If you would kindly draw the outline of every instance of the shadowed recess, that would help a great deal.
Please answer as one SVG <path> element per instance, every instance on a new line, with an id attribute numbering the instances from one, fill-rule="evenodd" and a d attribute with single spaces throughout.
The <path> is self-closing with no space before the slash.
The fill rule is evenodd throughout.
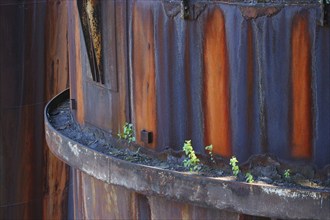
<path id="1" fill-rule="evenodd" d="M 254 58 L 253 37 L 253 31 L 251 22 L 248 22 L 247 31 L 247 54 L 246 52 L 247 59 L 247 92 L 246 90 L 247 98 L 247 110 L 246 114 L 247 120 L 247 126 L 246 131 L 250 137 L 248 138 L 247 143 L 248 151 L 252 151 L 251 147 L 252 143 L 251 136 L 252 138 L 254 127 L 253 113 L 254 101 L 253 97 L 254 77 Z"/>

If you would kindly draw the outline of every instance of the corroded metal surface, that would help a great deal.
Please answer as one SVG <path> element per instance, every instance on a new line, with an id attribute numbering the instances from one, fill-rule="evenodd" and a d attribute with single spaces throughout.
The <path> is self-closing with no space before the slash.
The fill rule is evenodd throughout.
<path id="1" fill-rule="evenodd" d="M 57 93 L 69 87 L 69 66 L 68 47 L 69 49 L 67 34 L 68 36 L 68 29 L 67 2 L 63 0 L 61 1 L 51 1 L 53 0 L 47 2 L 46 10 L 45 29 L 45 70 L 44 74 L 45 79 L 44 84 L 44 99 L 49 100 Z M 50 152 L 44 139 L 41 136 L 41 141 L 43 141 L 42 163 L 43 171 L 43 206 L 42 211 L 43 215 L 43 219 L 64 219 L 69 217 L 68 212 L 70 208 L 68 203 L 69 179 L 69 166 L 68 166 L 57 158 Z"/>
<path id="2" fill-rule="evenodd" d="M 228 210 L 222 213 L 230 218 L 237 218 L 239 213 L 261 216 L 290 219 L 298 218 L 317 219 L 328 219 L 330 211 L 330 192 L 326 190 L 284 188 L 261 184 L 249 184 L 240 182 L 230 181 L 220 177 L 215 178 L 196 176 L 191 173 L 182 173 L 128 162 L 108 156 L 84 146 L 68 138 L 52 127 L 47 117 L 49 111 L 63 101 L 68 98 L 68 90 L 51 101 L 45 112 L 45 118 L 46 140 L 52 152 L 62 160 L 71 166 L 85 173 L 76 172 L 75 194 L 76 198 L 75 212 L 79 212 L 77 217 L 88 217 L 101 218 L 108 208 L 113 210 L 120 203 L 130 203 L 129 198 L 133 192 L 144 194 L 148 197 L 152 217 L 158 212 L 170 218 L 179 215 L 200 215 L 204 212 L 195 208 L 195 212 L 190 213 L 192 206 L 198 206 L 210 209 Z M 122 191 L 119 187 L 117 193 L 114 184 L 128 189 L 124 197 L 117 201 L 116 196 Z M 180 201 L 186 203 L 174 207 L 169 203 L 165 203 L 160 197 L 175 201 Z M 127 211 L 121 209 L 117 215 L 130 215 L 130 206 L 126 205 Z M 214 210 L 208 214 L 211 216 L 218 211 Z M 104 201 L 107 195 L 111 201 Z M 91 178 L 90 176 L 102 181 L 103 183 Z M 227 213 L 228 211 L 237 213 Z"/>
<path id="3" fill-rule="evenodd" d="M 108 184 L 104 182 L 90 176 L 76 169 L 74 179 L 74 189 L 75 219 L 136 219 L 135 206 L 135 194 L 134 192 L 123 187 Z"/>
<path id="4" fill-rule="evenodd" d="M 217 153 L 227 156 L 234 154 L 242 161 L 255 153 L 268 152 L 289 160 L 306 159 L 322 166 L 329 164 L 330 145 L 329 80 L 330 34 L 329 27 L 321 26 L 323 11 L 318 1 L 268 1 L 262 4 L 255 1 L 191 1 L 189 12 L 192 16 L 185 20 L 181 18 L 180 1 L 141 0 L 131 1 L 68 1 L 69 30 L 68 35 L 69 48 L 70 98 L 75 100 L 77 107 L 72 113 L 81 125 L 92 124 L 115 135 L 126 121 L 134 122 L 138 143 L 159 151 L 169 148 L 180 149 L 185 139 L 192 139 L 195 151 L 204 152 L 204 145 L 213 144 Z M 74 193 L 75 201 L 74 212 L 76 218 L 130 217 L 137 218 L 175 218 L 222 215 L 237 218 L 237 214 L 214 209 L 223 209 L 254 215 L 287 218 L 328 218 L 329 196 L 325 194 L 259 186 L 250 186 L 240 183 L 227 185 L 226 181 L 193 177 L 135 165 L 105 157 L 101 154 L 86 149 L 58 134 L 48 126 L 47 137 L 52 150 L 62 159 L 77 169 L 74 173 Z M 94 18 L 99 20 L 101 44 L 84 44 L 91 36 L 86 35 L 86 26 L 78 15 L 85 16 L 77 6 L 82 2 L 102 3 L 102 9 Z M 153 133 L 153 142 L 149 144 L 142 143 L 140 135 L 142 130 Z M 92 69 L 99 65 L 105 80 L 101 83 L 97 81 Z M 101 62 L 91 58 L 90 50 L 101 53 Z"/>
<path id="5" fill-rule="evenodd" d="M 86 32 L 86 25 L 79 23 L 85 18 L 79 19 L 79 9 L 75 1 L 69 1 L 69 17 L 71 17 L 69 25 L 70 32 L 68 36 L 70 45 L 74 45 L 70 49 L 69 57 L 71 57 L 70 61 L 71 97 L 77 101 L 77 110 L 75 114 L 76 119 L 82 124 L 86 123 L 96 125 L 101 128 L 116 134 L 124 123 L 129 120 L 129 90 L 128 81 L 129 81 L 127 61 L 127 26 L 125 25 L 127 22 L 127 1 L 100 1 L 102 10 L 99 11 L 99 18 L 102 31 L 102 39 L 101 48 L 95 45 L 93 50 L 100 50 L 103 58 L 101 62 L 102 68 L 106 74 L 104 76 L 104 84 L 94 80 L 91 66 L 100 65 L 96 61 L 91 59 L 88 55 L 88 44 L 84 44 L 84 36 L 81 32 Z M 80 10 L 80 16 L 84 18 L 84 4 Z M 82 1 L 78 3 L 84 3 L 90 1 Z M 112 112 L 109 114 L 105 112 Z"/>
<path id="6" fill-rule="evenodd" d="M 116 134 L 126 121 L 132 121 L 136 129 L 137 142 L 160 152 L 166 148 L 181 149 L 184 140 L 191 139 L 196 152 L 204 153 L 204 145 L 213 144 L 215 152 L 224 156 L 236 155 L 241 162 L 258 153 L 270 153 L 289 160 L 307 160 L 315 163 L 320 167 L 330 163 L 330 126 L 328 109 L 330 108 L 329 89 L 324 85 L 329 84 L 329 46 L 330 32 L 328 26 L 321 26 L 323 19 L 323 9 L 318 1 L 268 1 L 264 2 L 222 1 L 191 1 L 190 9 L 199 16 L 185 20 L 180 17 L 180 1 L 152 1 L 139 0 L 135 1 L 105 3 L 99 19 L 102 24 L 102 47 L 107 56 L 103 56 L 104 75 L 116 81 L 108 86 L 101 86 L 93 81 L 89 65 L 87 51 L 79 30 L 78 13 L 70 15 L 78 22 L 70 28 L 75 34 L 72 43 L 80 45 L 73 57 L 81 56 L 84 61 L 80 63 L 73 59 L 70 65 L 80 71 L 72 71 L 72 95 L 78 102 L 77 118 L 81 124 L 89 123 Z M 144 144 L 140 135 L 143 130 L 153 133 L 153 143 Z M 118 82 L 118 91 L 114 90 L 112 85 Z M 111 19 L 112 10 L 116 19 Z M 100 106 L 95 107 L 96 101 Z"/>
<path id="7" fill-rule="evenodd" d="M 187 21 L 178 18 L 169 18 L 164 11 L 161 1 L 135 1 L 130 4 L 130 63 L 132 70 L 133 116 L 139 141 L 139 131 L 145 127 L 156 134 L 155 142 L 150 147 L 156 146 L 159 151 L 169 146 L 180 149 L 185 139 L 192 139 L 195 150 L 203 153 L 205 145 L 213 144 L 215 151 L 225 156 L 235 155 L 241 160 L 246 160 L 251 154 L 265 152 L 274 154 L 287 159 L 308 159 L 321 166 L 329 164 L 330 147 L 329 126 L 322 122 L 329 119 L 325 109 L 330 103 L 328 96 L 330 91 L 325 88 L 320 92 L 321 85 L 328 81 L 329 69 L 329 28 L 318 25 L 323 13 L 317 3 L 302 6 L 294 5 L 288 6 L 278 5 L 254 6 L 234 5 L 223 4 L 219 1 L 208 4 L 197 20 Z"/>
<path id="8" fill-rule="evenodd" d="M 75 172 L 75 194 L 76 207 L 75 207 L 77 214 L 74 218 L 79 219 L 105 219 L 172 219 L 223 219 L 230 220 L 239 219 L 239 215 L 235 213 L 197 206 L 182 202 L 164 199 L 165 198 L 154 196 L 146 196 L 120 186 L 112 185 L 96 179 L 78 170 Z"/>
<path id="9" fill-rule="evenodd" d="M 43 108 L 47 101 L 57 93 L 68 86 L 67 49 L 66 35 L 67 31 L 66 24 L 67 20 L 64 1 L 48 1 L 28 0 L 24 1 L 12 0 L 5 0 L 0 2 L 0 127 L 0 219 L 61 219 L 66 217 L 68 168 L 66 165 L 50 154 L 44 139 L 43 120 Z"/>

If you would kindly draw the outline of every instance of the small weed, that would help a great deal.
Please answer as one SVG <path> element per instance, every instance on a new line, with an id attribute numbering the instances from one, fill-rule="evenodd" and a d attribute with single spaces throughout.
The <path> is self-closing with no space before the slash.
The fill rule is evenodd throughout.
<path id="1" fill-rule="evenodd" d="M 290 177 L 290 169 L 286 169 L 284 172 L 284 177 L 285 179 L 289 179 Z"/>
<path id="2" fill-rule="evenodd" d="M 184 165 L 184 167 L 189 168 L 190 171 L 199 171 L 201 168 L 200 163 L 199 165 L 200 161 L 197 157 L 193 148 L 191 144 L 191 140 L 186 140 L 183 147 L 183 150 L 188 158 L 187 158 L 183 161 Z"/>
<path id="3" fill-rule="evenodd" d="M 120 132 L 117 134 L 120 139 L 128 140 L 129 143 L 134 142 L 136 140 L 134 134 L 134 129 L 133 124 L 129 123 L 126 122 L 124 126 L 123 127 L 123 133 L 120 133 Z"/>
<path id="4" fill-rule="evenodd" d="M 213 145 L 212 144 L 210 145 L 205 147 L 205 150 L 207 150 L 209 154 L 210 158 L 210 159 L 214 164 L 215 162 L 213 155 Z"/>
<path id="5" fill-rule="evenodd" d="M 238 173 L 240 172 L 239 167 L 237 164 L 238 162 L 237 158 L 235 156 L 232 156 L 231 160 L 230 158 L 230 164 L 232 168 L 233 174 L 233 175 L 237 177 Z"/>
<path id="6" fill-rule="evenodd" d="M 246 180 L 246 182 L 251 183 L 255 182 L 254 181 L 253 175 L 249 172 L 247 172 L 245 176 Z"/>

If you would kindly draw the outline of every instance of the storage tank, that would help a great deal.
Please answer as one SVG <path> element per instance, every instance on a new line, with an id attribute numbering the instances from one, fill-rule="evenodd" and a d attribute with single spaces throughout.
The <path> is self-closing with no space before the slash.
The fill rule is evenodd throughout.
<path id="1" fill-rule="evenodd" d="M 182 18 L 182 1 L 130 1 L 126 3 L 111 1 L 82 1 L 78 3 L 85 39 L 78 42 L 87 49 L 81 51 L 84 62 L 81 71 L 71 73 L 77 80 L 71 80 L 72 98 L 77 100 L 78 106 L 76 113 L 79 122 L 94 125 L 115 135 L 125 122 L 132 121 L 136 129 L 137 143 L 159 151 L 169 148 L 179 150 L 184 140 L 191 139 L 198 152 L 203 153 L 206 145 L 213 144 L 215 153 L 225 156 L 235 155 L 241 160 L 247 160 L 251 154 L 269 153 L 288 159 L 306 159 L 314 162 L 321 167 L 329 163 L 330 148 L 328 114 L 329 101 L 327 83 L 329 72 L 329 27 L 325 25 L 325 11 L 319 1 L 277 1 L 267 2 L 223 1 L 187 1 L 187 18 Z M 142 143 L 140 134 L 144 130 L 152 133 L 153 138 L 151 143 Z M 95 10 L 88 14 L 88 8 Z"/>
<path id="2" fill-rule="evenodd" d="M 184 218 L 255 219 L 264 217 L 284 219 L 299 218 L 328 218 L 330 200 L 329 189 L 302 189 L 257 185 L 200 176 L 185 172 L 177 172 L 157 167 L 140 165 L 104 154 L 105 150 L 99 152 L 94 149 L 95 142 L 120 146 L 128 149 L 147 151 L 153 155 L 181 151 L 185 140 L 192 140 L 194 150 L 201 155 L 208 154 L 204 146 L 212 144 L 215 154 L 227 159 L 234 155 L 242 162 L 257 154 L 273 155 L 290 162 L 309 163 L 307 170 L 326 167 L 330 161 L 329 117 L 330 97 L 329 85 L 330 61 L 330 31 L 327 25 L 329 5 L 325 2 L 313 1 L 215 1 L 159 0 L 111 1 L 84 0 L 68 2 L 68 28 L 70 89 L 55 98 L 45 110 L 46 138 L 52 152 L 74 168 L 73 182 L 74 188 L 74 214 L 76 218 L 124 218 L 159 219 Z M 92 140 L 77 141 L 81 135 L 62 132 L 52 126 L 52 117 L 62 111 L 53 110 L 66 99 L 70 99 L 70 110 L 81 131 L 94 131 Z M 118 141 L 117 136 L 126 122 L 132 123 L 136 137 L 136 144 Z"/>

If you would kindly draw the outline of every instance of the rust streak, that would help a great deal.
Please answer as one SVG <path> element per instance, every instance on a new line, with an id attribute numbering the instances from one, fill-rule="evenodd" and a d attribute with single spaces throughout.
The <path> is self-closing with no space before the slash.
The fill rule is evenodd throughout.
<path id="1" fill-rule="evenodd" d="M 133 93 L 134 100 L 135 122 L 137 140 L 141 145 L 140 138 L 140 131 L 144 129 L 153 132 L 153 142 L 147 146 L 153 148 L 156 146 L 156 104 L 155 71 L 154 42 L 154 36 L 153 32 L 154 28 L 154 23 L 151 10 L 147 11 L 143 8 L 135 7 L 134 10 L 133 31 L 134 35 L 133 56 L 133 63 L 134 95 Z"/>
<path id="2" fill-rule="evenodd" d="M 70 3 L 69 4 L 70 8 L 68 16 L 71 18 L 69 24 L 69 30 L 71 30 L 69 33 L 69 44 L 72 45 L 69 55 L 70 71 L 70 85 L 83 85 L 83 77 L 81 53 L 81 38 L 80 33 L 79 14 L 78 9 L 76 3 Z M 77 99 L 77 106 L 76 119 L 80 124 L 84 124 L 85 113 L 84 110 L 84 98 L 83 94 L 84 94 L 82 86 L 77 86 L 70 89 L 71 93 L 71 97 Z"/>
<path id="3" fill-rule="evenodd" d="M 67 3 L 56 4 L 55 2 L 49 2 L 47 5 L 47 9 L 45 41 L 45 55 L 46 69 L 45 92 L 46 100 L 50 100 L 54 96 L 65 89 L 69 80 L 68 71 L 68 58 L 67 60 L 68 46 L 67 37 L 68 31 L 67 27 L 68 21 Z M 43 211 L 43 219 L 62 219 L 67 218 L 68 208 L 68 192 L 67 188 L 69 183 L 69 167 L 65 163 L 61 161 L 50 152 L 44 139 L 44 144 L 43 155 L 44 160 L 43 162 L 45 183 L 44 184 Z"/>
<path id="4" fill-rule="evenodd" d="M 205 32 L 205 55 L 204 60 L 205 66 L 204 89 L 204 96 L 205 110 L 204 114 L 205 128 L 205 145 L 213 144 L 214 148 L 214 152 L 226 156 L 230 156 L 231 152 L 231 139 L 230 116 L 229 93 L 229 69 L 225 28 L 225 21 L 223 13 L 219 10 L 215 10 L 212 16 L 208 20 Z"/>
<path id="5" fill-rule="evenodd" d="M 299 158 L 311 157 L 312 148 L 312 119 L 311 110 L 312 106 L 311 95 L 311 72 L 310 68 L 311 62 L 311 50 L 309 33 L 308 28 L 308 19 L 304 16 L 299 15 L 294 18 L 291 44 L 292 42 L 292 96 L 293 102 L 292 106 L 293 116 L 292 141 L 292 156 Z"/>

